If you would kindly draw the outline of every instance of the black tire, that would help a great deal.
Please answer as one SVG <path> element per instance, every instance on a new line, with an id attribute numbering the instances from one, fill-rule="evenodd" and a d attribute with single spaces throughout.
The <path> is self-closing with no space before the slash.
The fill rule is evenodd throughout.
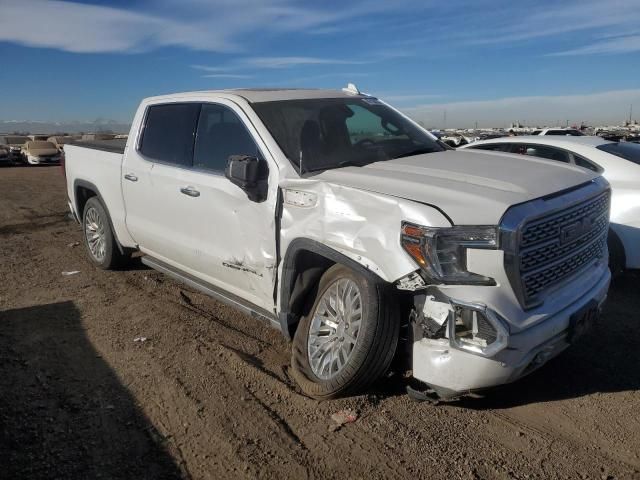
<path id="1" fill-rule="evenodd" d="M 323 274 L 313 296 L 309 299 L 310 307 L 302 318 L 294 334 L 292 357 L 292 376 L 306 395 L 318 399 L 328 399 L 359 393 L 385 373 L 391 363 L 397 346 L 399 330 L 398 310 L 387 284 L 368 280 L 342 265 L 334 265 Z M 309 331 L 314 314 L 324 293 L 340 279 L 349 279 L 355 282 L 360 292 L 362 311 L 360 329 L 353 349 L 343 368 L 336 373 L 334 377 L 327 379 L 321 379 L 313 373 L 308 356 L 308 346 Z"/>
<path id="2" fill-rule="evenodd" d="M 615 278 L 619 277 L 624 271 L 626 267 L 626 256 L 623 244 L 614 231 L 610 229 L 608 235 L 609 265 L 612 276 Z"/>
<path id="3" fill-rule="evenodd" d="M 130 257 L 127 253 L 122 253 L 118 245 L 111 227 L 111 222 L 107 212 L 100 200 L 96 197 L 91 197 L 86 203 L 84 208 L 82 221 L 83 237 L 83 241 L 88 257 L 92 264 L 102 269 L 107 270 L 119 268 L 126 264 Z M 97 214 L 102 223 L 104 239 L 104 255 L 96 255 L 91 251 L 88 238 L 88 215 L 95 215 Z"/>

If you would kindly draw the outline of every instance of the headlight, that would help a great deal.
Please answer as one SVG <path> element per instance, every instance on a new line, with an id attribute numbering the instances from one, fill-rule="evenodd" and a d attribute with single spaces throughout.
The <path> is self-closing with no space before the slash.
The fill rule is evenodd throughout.
<path id="1" fill-rule="evenodd" d="M 497 226 L 491 226 L 423 227 L 403 221 L 401 233 L 401 244 L 407 252 L 433 281 L 446 284 L 460 284 L 495 285 L 495 281 L 491 278 L 467 271 L 467 249 L 497 249 Z"/>

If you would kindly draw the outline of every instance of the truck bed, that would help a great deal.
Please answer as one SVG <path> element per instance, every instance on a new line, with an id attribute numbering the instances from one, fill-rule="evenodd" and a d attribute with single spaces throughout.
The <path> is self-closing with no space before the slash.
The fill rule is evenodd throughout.
<path id="1" fill-rule="evenodd" d="M 127 139 L 113 139 L 111 140 L 89 140 L 85 141 L 79 140 L 69 144 L 72 145 L 91 149 L 104 151 L 114 153 L 124 154 Z"/>
<path id="2" fill-rule="evenodd" d="M 125 224 L 125 207 L 123 201 L 121 180 L 123 155 L 126 140 L 99 140 L 79 141 L 65 145 L 65 168 L 67 187 L 67 196 L 77 218 L 82 218 L 82 206 L 78 196 L 79 189 L 88 188 L 98 195 L 108 210 L 113 228 L 118 239 L 128 246 L 132 241 Z"/>

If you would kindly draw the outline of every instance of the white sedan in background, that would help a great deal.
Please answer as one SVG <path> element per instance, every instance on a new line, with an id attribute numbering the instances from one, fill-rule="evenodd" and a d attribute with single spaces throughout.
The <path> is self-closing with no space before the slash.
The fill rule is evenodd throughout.
<path id="1" fill-rule="evenodd" d="M 534 156 L 554 161 L 572 164 L 591 170 L 603 172 L 603 176 L 610 182 L 612 189 L 611 212 L 611 228 L 609 238 L 610 262 L 612 271 L 617 272 L 623 269 L 640 269 L 640 144 L 628 142 L 614 142 L 593 136 L 520 136 L 518 137 L 506 137 L 477 142 L 460 147 L 473 150 L 512 153 Z"/>

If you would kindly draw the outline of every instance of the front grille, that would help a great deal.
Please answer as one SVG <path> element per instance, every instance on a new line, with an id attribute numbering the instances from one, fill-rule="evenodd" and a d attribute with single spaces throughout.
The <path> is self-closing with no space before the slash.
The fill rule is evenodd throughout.
<path id="1" fill-rule="evenodd" d="M 507 212 L 512 224 L 505 243 L 505 267 L 511 283 L 525 309 L 539 304 L 543 299 L 545 292 L 567 280 L 581 270 L 606 255 L 610 197 L 610 191 L 605 185 L 592 185 L 549 200 L 535 200 L 528 205 L 513 207 L 514 212 Z M 525 212 L 537 212 L 541 209 L 548 209 L 549 213 L 531 218 Z"/>

